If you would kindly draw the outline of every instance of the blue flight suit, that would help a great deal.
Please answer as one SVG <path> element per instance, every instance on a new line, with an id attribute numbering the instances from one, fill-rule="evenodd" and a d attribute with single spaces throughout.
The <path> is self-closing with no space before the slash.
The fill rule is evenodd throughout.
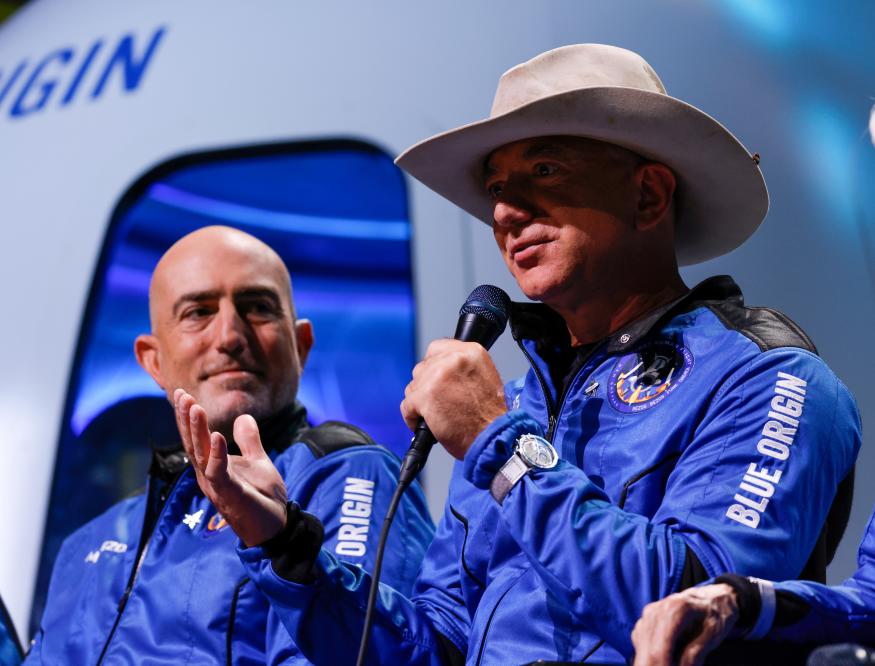
<path id="1" fill-rule="evenodd" d="M 620 664 L 632 653 L 630 633 L 645 604 L 726 571 L 779 579 L 809 575 L 824 576 L 822 528 L 840 483 L 850 475 L 860 444 L 860 416 L 849 392 L 815 353 L 813 345 L 793 322 L 773 310 L 745 307 L 738 287 L 727 277 L 710 278 L 680 300 L 646 316 L 583 352 L 572 351 L 563 320 L 543 305 L 513 305 L 511 329 L 533 369 L 505 389 L 509 412 L 483 430 L 453 474 L 444 515 L 411 596 L 383 586 L 368 654 L 370 663 L 441 664 L 523 664 L 537 659 Z M 370 580 L 323 549 L 316 560 L 317 580 L 309 584 L 280 577 L 258 548 L 244 550 L 241 555 L 302 651 L 316 663 L 353 663 Z M 511 454 L 516 438 L 525 433 L 543 434 L 552 442 L 562 460 L 556 468 L 529 472 L 499 505 L 488 492 L 491 480 Z"/>
<path id="2" fill-rule="evenodd" d="M 56 559 L 43 618 L 25 664 L 219 664 L 308 663 L 272 612 L 267 601 L 243 568 L 237 553 L 238 538 L 199 489 L 191 466 L 185 466 L 174 482 L 144 544 L 140 547 L 149 496 L 158 479 L 152 475 L 145 493 L 120 502 L 67 537 Z M 289 441 L 296 441 L 273 459 L 292 500 L 324 521 L 325 547 L 352 566 L 373 567 L 380 527 L 397 481 L 400 463 L 393 454 L 372 442 L 353 441 L 337 445 L 326 455 L 298 439 L 306 424 L 302 407 L 296 408 Z M 383 568 L 385 578 L 409 593 L 434 530 L 422 492 L 417 483 L 398 509 L 405 532 L 392 534 Z M 347 513 L 355 519 L 346 528 Z"/>

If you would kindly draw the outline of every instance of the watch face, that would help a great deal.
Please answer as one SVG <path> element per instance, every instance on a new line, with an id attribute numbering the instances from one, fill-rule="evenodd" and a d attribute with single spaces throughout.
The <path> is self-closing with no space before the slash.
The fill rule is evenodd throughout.
<path id="1" fill-rule="evenodd" d="M 523 459 L 528 464 L 532 467 L 547 469 L 554 467 L 558 461 L 558 456 L 553 446 L 545 438 L 535 435 L 527 434 L 520 437 L 517 441 L 516 451 Z"/>

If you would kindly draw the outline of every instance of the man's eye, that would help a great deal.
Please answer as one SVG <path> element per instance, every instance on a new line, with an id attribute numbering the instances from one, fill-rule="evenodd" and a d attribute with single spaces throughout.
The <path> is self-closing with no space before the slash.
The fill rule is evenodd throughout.
<path id="1" fill-rule="evenodd" d="M 538 176 L 549 176 L 554 174 L 559 169 L 556 165 L 544 163 L 538 163 L 535 167 L 535 174 Z"/>
<path id="2" fill-rule="evenodd" d="M 240 307 L 242 311 L 247 314 L 257 316 L 268 316 L 276 314 L 277 309 L 272 302 L 261 301 L 256 301 L 244 304 Z"/>
<path id="3" fill-rule="evenodd" d="M 503 189 L 503 185 L 500 183 L 494 183 L 487 186 L 487 190 L 488 194 L 492 200 L 497 200 L 501 196 Z"/>
<path id="4" fill-rule="evenodd" d="M 198 319 L 203 318 L 208 316 L 212 313 L 208 308 L 204 307 L 194 307 L 184 311 L 183 316 L 184 319 Z"/>

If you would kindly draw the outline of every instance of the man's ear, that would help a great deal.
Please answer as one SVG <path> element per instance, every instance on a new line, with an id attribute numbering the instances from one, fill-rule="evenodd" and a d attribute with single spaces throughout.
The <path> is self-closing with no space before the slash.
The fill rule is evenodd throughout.
<path id="1" fill-rule="evenodd" d="M 314 336 L 312 324 L 309 319 L 297 319 L 294 323 L 298 357 L 302 368 L 303 368 L 310 351 L 314 343 Z"/>
<path id="2" fill-rule="evenodd" d="M 162 389 L 165 389 L 161 378 L 160 367 L 160 356 L 158 350 L 158 346 L 157 339 L 152 334 L 141 334 L 135 339 L 134 348 L 135 356 L 139 364 L 153 379 Z"/>
<path id="3" fill-rule="evenodd" d="M 670 213 L 676 185 L 676 179 L 671 169 L 665 165 L 657 162 L 645 162 L 637 167 L 635 173 L 635 181 L 638 188 L 638 201 L 636 210 L 635 225 L 638 230 L 649 230 L 659 225 Z"/>

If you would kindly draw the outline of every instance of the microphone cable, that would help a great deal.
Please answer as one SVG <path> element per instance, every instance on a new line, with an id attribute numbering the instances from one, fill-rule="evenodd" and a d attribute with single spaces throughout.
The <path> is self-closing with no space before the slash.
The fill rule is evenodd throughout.
<path id="1" fill-rule="evenodd" d="M 384 552 L 390 528 L 402 496 L 424 466 L 431 449 L 437 441 L 424 421 L 420 419 L 415 431 L 410 447 L 401 464 L 398 484 L 392 497 L 380 534 L 375 565 L 371 575 L 371 586 L 369 591 L 364 623 L 356 665 L 364 666 L 378 590 Z M 504 291 L 492 285 L 485 284 L 474 288 L 460 310 L 455 336 L 457 340 L 480 343 L 487 351 L 506 328 L 511 301 Z"/>

